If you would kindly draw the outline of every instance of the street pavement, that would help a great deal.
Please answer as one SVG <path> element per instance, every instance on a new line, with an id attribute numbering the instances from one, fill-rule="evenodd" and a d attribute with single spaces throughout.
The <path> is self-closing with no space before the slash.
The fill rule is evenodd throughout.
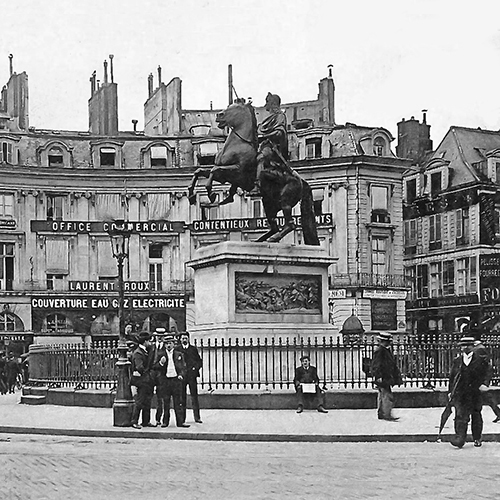
<path id="1" fill-rule="evenodd" d="M 141 498 L 145 500 L 168 499 L 298 499 L 382 499 L 387 500 L 498 499 L 498 468 L 500 461 L 500 443 L 485 443 L 480 449 L 467 444 L 461 451 L 445 443 L 373 443 L 222 442 L 112 438 L 93 438 L 0 434 L 0 498 L 8 500 L 57 500 L 61 499 L 124 500 Z"/>
<path id="2" fill-rule="evenodd" d="M 305 410 L 301 415 L 292 410 L 202 410 L 203 424 L 195 424 L 189 409 L 187 422 L 191 427 L 184 429 L 177 428 L 172 414 L 170 428 L 146 428 L 140 429 L 113 427 L 113 409 L 46 405 L 35 406 L 19 404 L 20 392 L 13 395 L 0 396 L 0 433 L 18 433 L 117 438 L 124 437 L 133 438 L 262 441 L 352 441 L 356 442 L 377 441 L 436 441 L 442 408 L 395 409 L 394 414 L 401 419 L 396 422 L 377 420 L 375 409 L 363 410 L 330 410 L 328 414 L 321 414 L 314 410 Z M 500 423 L 493 423 L 494 415 L 490 408 L 485 407 L 483 411 L 484 423 L 484 441 L 500 441 Z M 448 440 L 453 433 L 453 415 L 443 431 L 443 440 Z"/>

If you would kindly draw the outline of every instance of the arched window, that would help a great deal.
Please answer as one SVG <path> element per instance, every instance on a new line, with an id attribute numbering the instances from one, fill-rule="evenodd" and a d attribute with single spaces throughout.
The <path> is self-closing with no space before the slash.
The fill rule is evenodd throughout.
<path id="1" fill-rule="evenodd" d="M 48 166 L 51 167 L 62 167 L 64 164 L 64 156 L 63 151 L 60 147 L 56 146 L 54 146 L 49 149 L 48 154 Z"/>
<path id="2" fill-rule="evenodd" d="M 16 318 L 14 315 L 7 313 L 1 313 L 0 316 L 0 331 L 5 332 L 9 332 L 16 331 Z"/>

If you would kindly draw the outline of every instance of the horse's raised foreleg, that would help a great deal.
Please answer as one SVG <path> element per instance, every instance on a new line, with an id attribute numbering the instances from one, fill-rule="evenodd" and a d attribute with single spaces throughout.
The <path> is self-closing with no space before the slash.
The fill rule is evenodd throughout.
<path id="1" fill-rule="evenodd" d="M 239 165 L 225 165 L 223 166 L 216 166 L 212 168 L 206 186 L 208 196 L 211 202 L 214 203 L 216 199 L 216 194 L 212 190 L 213 181 L 216 181 L 222 184 L 230 182 L 231 186 L 228 197 L 220 204 L 225 204 L 233 201 L 238 185 L 241 184 L 239 177 L 241 169 Z"/>
<path id="2" fill-rule="evenodd" d="M 219 205 L 224 205 L 230 203 L 234 201 L 234 196 L 236 192 L 238 187 L 234 184 L 233 183 L 230 187 L 228 195 L 225 199 L 221 201 Z"/>
<path id="3" fill-rule="evenodd" d="M 196 195 L 194 191 L 198 178 L 201 177 L 208 178 L 211 174 L 212 169 L 208 168 L 199 168 L 194 172 L 193 177 L 188 189 L 188 195 L 189 203 L 192 205 L 196 204 Z"/>

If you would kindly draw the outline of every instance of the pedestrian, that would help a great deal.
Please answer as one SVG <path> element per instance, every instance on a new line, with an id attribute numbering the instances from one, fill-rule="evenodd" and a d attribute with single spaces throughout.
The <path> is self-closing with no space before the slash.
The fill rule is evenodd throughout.
<path id="1" fill-rule="evenodd" d="M 310 364 L 310 355 L 303 355 L 300 359 L 302 365 L 295 369 L 294 384 L 296 392 L 298 396 L 298 407 L 296 411 L 298 414 L 303 412 L 305 402 L 311 402 L 316 405 L 318 413 L 328 413 L 324 406 L 325 406 L 325 395 L 319 386 L 320 381 L 318 376 L 316 367 Z"/>
<path id="2" fill-rule="evenodd" d="M 488 390 L 491 374 L 491 365 L 486 357 L 474 350 L 475 339 L 471 336 L 463 337 L 459 342 L 461 353 L 453 361 L 450 377 L 449 386 L 450 395 L 455 409 L 455 435 L 451 440 L 451 444 L 461 449 L 465 444 L 469 419 L 471 421 L 471 429 L 475 447 L 480 447 L 482 443 L 483 420 L 482 415 L 482 394 Z"/>
<path id="3" fill-rule="evenodd" d="M 20 372 L 19 364 L 17 360 L 12 352 L 10 352 L 7 359 L 5 367 L 6 380 L 9 393 L 15 393 L 16 384 L 17 382 L 17 378 Z"/>
<path id="4" fill-rule="evenodd" d="M 6 366 L 6 359 L 4 351 L 0 352 L 0 392 L 3 396 L 4 395 L 6 394 L 8 390 L 6 376 L 5 370 Z"/>
<path id="5" fill-rule="evenodd" d="M 495 423 L 500 423 L 500 409 L 496 397 L 498 393 L 491 391 L 483 391 L 482 394 L 482 403 L 487 405 L 491 408 L 494 413 L 496 418 L 492 421 Z M 481 335 L 477 332 L 474 336 L 475 340 L 473 350 L 475 352 L 480 356 L 484 356 L 489 364 L 491 362 L 491 358 L 490 353 L 484 345 L 481 340 Z"/>
<path id="6" fill-rule="evenodd" d="M 145 331 L 141 331 L 137 337 L 137 347 L 132 355 L 132 364 L 131 369 L 132 373 L 130 385 L 137 387 L 132 415 L 132 427 L 140 430 L 139 419 L 142 415 L 142 427 L 157 427 L 150 422 L 151 402 L 153 394 L 154 382 L 154 378 L 151 372 L 152 366 L 152 361 L 149 350 L 151 334 Z"/>
<path id="7" fill-rule="evenodd" d="M 150 346 L 150 355 L 152 359 L 152 363 L 153 369 L 151 373 L 152 375 L 153 389 L 153 393 L 156 394 L 156 407 L 158 410 L 159 400 L 159 393 L 158 372 L 156 368 L 158 362 L 161 356 L 160 352 L 164 349 L 164 344 L 163 339 L 166 333 L 166 329 L 161 327 L 156 327 L 153 336 L 153 340 Z M 161 425 L 157 418 L 157 425 Z"/>
<path id="8" fill-rule="evenodd" d="M 390 333 L 382 332 L 378 335 L 378 345 L 374 352 L 372 361 L 371 372 L 374 379 L 374 383 L 378 390 L 377 411 L 379 420 L 395 421 L 399 420 L 399 417 L 393 417 L 392 412 L 394 405 L 394 395 L 391 387 L 402 384 L 401 374 L 396 360 L 390 348 L 392 341 L 392 336 Z"/>
<path id="9" fill-rule="evenodd" d="M 167 333 L 164 337 L 164 346 L 158 353 L 159 358 L 154 367 L 157 374 L 158 392 L 158 398 L 156 416 L 157 425 L 159 424 L 163 427 L 168 427 L 170 419 L 170 400 L 173 400 L 174 409 L 177 427 L 191 427 L 184 423 L 181 404 L 181 393 L 183 380 L 186 375 L 186 365 L 183 353 L 178 351 L 174 350 L 175 336 Z"/>
<path id="10" fill-rule="evenodd" d="M 200 375 L 200 370 L 202 367 L 202 360 L 197 347 L 190 343 L 190 335 L 188 331 L 180 333 L 180 345 L 176 348 L 183 353 L 186 364 L 186 377 L 182 380 L 181 400 L 183 420 L 185 423 L 187 408 L 187 388 L 188 386 L 191 398 L 191 403 L 193 411 L 194 421 L 201 424 L 200 407 L 199 403 L 197 379 Z"/>

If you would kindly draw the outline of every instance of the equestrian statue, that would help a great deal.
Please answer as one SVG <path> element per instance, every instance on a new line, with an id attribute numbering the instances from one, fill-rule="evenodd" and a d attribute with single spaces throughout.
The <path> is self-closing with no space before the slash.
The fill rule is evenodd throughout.
<path id="1" fill-rule="evenodd" d="M 208 178 L 206 187 L 209 199 L 215 203 L 216 196 L 212 189 L 213 182 L 230 183 L 229 194 L 219 205 L 231 203 L 238 188 L 254 195 L 261 195 L 269 231 L 255 241 L 277 242 L 296 228 L 291 212 L 293 208 L 300 201 L 301 221 L 305 245 L 319 245 L 313 205 L 312 191 L 308 183 L 288 164 L 288 139 L 285 113 L 280 108 L 281 100 L 279 95 L 268 93 L 265 108 L 269 114 L 258 127 L 254 107 L 243 99 L 238 99 L 225 110 L 217 114 L 216 121 L 220 129 L 230 128 L 230 132 L 222 148 L 215 157 L 215 167 L 196 169 L 188 193 L 190 204 L 196 204 L 195 186 L 199 177 Z M 279 210 L 283 212 L 285 223 L 281 230 L 278 225 L 277 216 Z"/>

